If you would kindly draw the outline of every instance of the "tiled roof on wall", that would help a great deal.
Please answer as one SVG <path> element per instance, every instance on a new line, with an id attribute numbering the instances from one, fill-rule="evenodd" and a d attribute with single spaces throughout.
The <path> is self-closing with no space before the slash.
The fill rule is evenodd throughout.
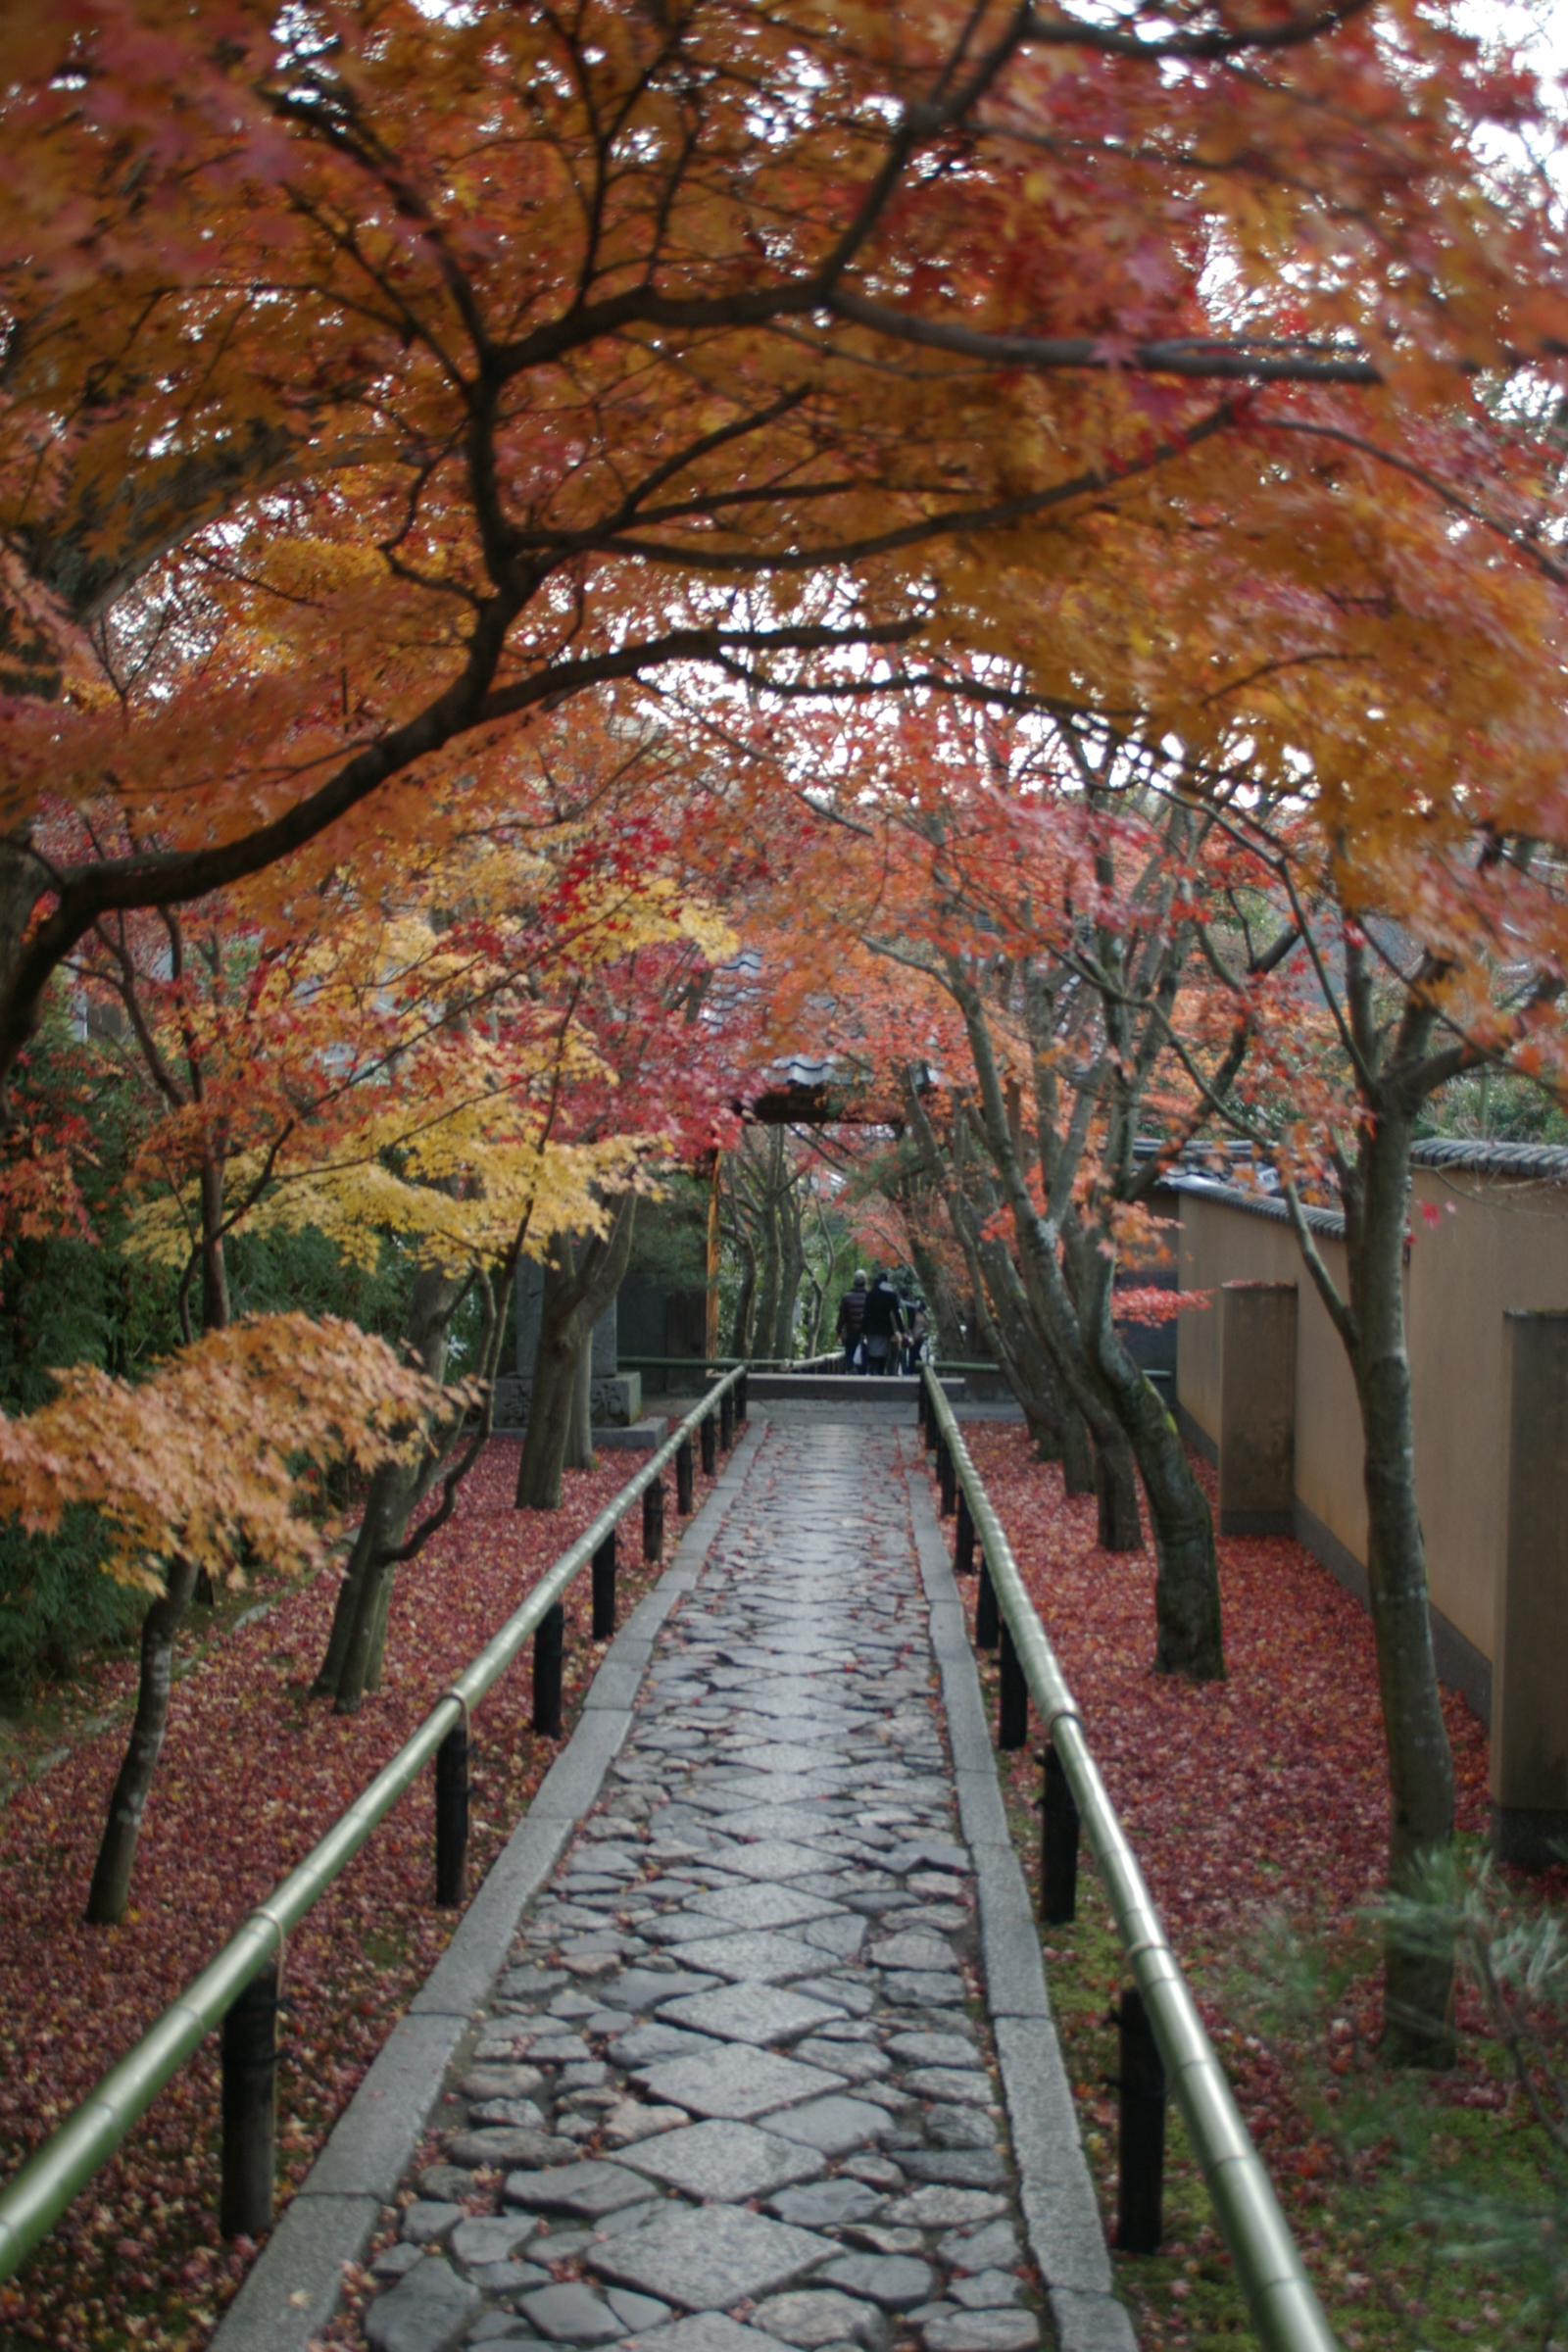
<path id="1" fill-rule="evenodd" d="M 1441 1138 L 1418 1141 L 1412 1147 L 1412 1163 L 1417 1167 L 1552 1181 L 1568 1181 L 1568 1149 L 1558 1146 Z"/>
<path id="2" fill-rule="evenodd" d="M 1165 1181 L 1166 1188 L 1215 1200 L 1240 1210 L 1288 1224 L 1290 1220 L 1287 1205 L 1280 1198 L 1247 1187 L 1237 1186 L 1194 1173 L 1169 1176 Z M 1309 1230 L 1331 1239 L 1344 1239 L 1345 1224 L 1342 1212 L 1306 1205 L 1304 1213 Z"/>
<path id="3" fill-rule="evenodd" d="M 1414 1168 L 1546 1182 L 1568 1182 L 1568 1147 L 1439 1138 L 1415 1142 L 1410 1155 Z M 1288 1223 L 1289 1213 L 1284 1201 L 1275 1195 L 1186 1170 L 1166 1177 L 1167 1188 L 1212 1198 L 1242 1211 Z M 1344 1214 L 1326 1208 L 1306 1207 L 1308 1228 L 1331 1239 L 1344 1239 Z"/>

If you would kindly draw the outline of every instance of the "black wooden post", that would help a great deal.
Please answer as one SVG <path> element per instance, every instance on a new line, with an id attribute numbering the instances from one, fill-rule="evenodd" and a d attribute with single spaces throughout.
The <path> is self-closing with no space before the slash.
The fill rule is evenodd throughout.
<path id="1" fill-rule="evenodd" d="M 720 1401 L 719 1441 L 722 1447 L 726 1452 L 732 1449 L 735 1440 L 734 1394 L 733 1385 L 724 1389 Z"/>
<path id="2" fill-rule="evenodd" d="M 1040 1755 L 1043 1766 L 1041 1917 L 1047 1924 L 1061 1925 L 1074 1921 L 1076 1906 L 1076 1884 L 1080 1824 L 1078 1810 L 1066 1775 L 1054 1744 L 1048 1743 Z"/>
<path id="3" fill-rule="evenodd" d="M 221 2177 L 220 2226 L 224 2237 L 261 2236 L 271 2229 L 274 2217 L 275 2142 L 275 2092 L 279 1966 L 275 1957 L 265 1964 L 229 2005 L 220 2028 Z"/>
<path id="4" fill-rule="evenodd" d="M 948 1442 L 944 1438 L 939 1441 L 937 1462 L 939 1481 L 941 1516 L 953 1515 L 956 1507 L 957 1489 L 956 1467 Z"/>
<path id="5" fill-rule="evenodd" d="M 713 1477 L 716 1466 L 716 1441 L 713 1415 L 710 1412 L 700 1424 L 700 1452 L 702 1469 L 705 1476 Z"/>
<path id="6" fill-rule="evenodd" d="M 956 1574 L 966 1574 L 974 1572 L 975 1530 L 966 1494 L 960 1488 L 957 1494 L 954 1565 Z"/>
<path id="7" fill-rule="evenodd" d="M 999 1610 L 987 1561 L 982 1551 L 980 1559 L 975 1637 L 977 1646 L 987 1650 L 998 1645 L 1000 1628 Z"/>
<path id="8" fill-rule="evenodd" d="M 928 1416 L 928 1402 L 926 1389 L 923 1377 L 919 1377 L 917 1388 L 917 1425 L 923 1432 L 926 1427 Z"/>
<path id="9" fill-rule="evenodd" d="M 1028 1715 L 1028 1689 L 1009 1627 L 1004 1619 L 1000 1628 L 1000 1699 L 999 1747 L 1004 1751 L 1016 1750 L 1026 1743 Z"/>
<path id="10" fill-rule="evenodd" d="M 462 1908 L 466 1896 L 466 1857 L 469 1824 L 469 1798 L 467 1724 L 466 1716 L 445 1738 L 437 1750 L 435 1778 L 435 1843 L 436 1906 L 444 1908 Z"/>
<path id="11" fill-rule="evenodd" d="M 592 1638 L 596 1641 L 608 1640 L 614 1634 L 616 1619 L 616 1530 L 612 1528 L 592 1556 Z"/>
<path id="12" fill-rule="evenodd" d="M 653 1481 L 643 1494 L 643 1551 L 645 1562 L 659 1563 L 662 1558 L 664 1524 L 664 1488 L 662 1476 Z"/>
<path id="13" fill-rule="evenodd" d="M 749 1382 L 749 1369 L 743 1369 L 736 1384 L 736 1420 L 738 1425 L 744 1426 L 748 1423 L 749 1407 L 748 1392 Z"/>
<path id="14" fill-rule="evenodd" d="M 1119 2006 L 1119 2158 L 1117 2245 L 1121 2252 L 1143 2254 L 1157 2252 L 1162 2236 L 1162 2183 L 1166 2098 L 1165 2073 L 1140 1992 L 1134 1986 L 1123 1989 Z"/>
<path id="15" fill-rule="evenodd" d="M 933 1404 L 928 1400 L 924 1426 L 924 1441 L 925 1448 L 928 1452 L 937 1450 L 940 1443 L 940 1434 L 937 1414 Z"/>
<path id="16" fill-rule="evenodd" d="M 689 1438 L 682 1441 L 677 1447 L 675 1457 L 677 1514 L 683 1517 L 690 1516 L 694 1507 L 694 1465 L 691 1442 Z"/>
<path id="17" fill-rule="evenodd" d="M 532 1727 L 535 1733 L 552 1738 L 560 1738 L 562 1729 L 562 1679 L 564 1627 L 564 1608 L 559 1601 L 549 1609 L 536 1630 L 534 1647 Z"/>

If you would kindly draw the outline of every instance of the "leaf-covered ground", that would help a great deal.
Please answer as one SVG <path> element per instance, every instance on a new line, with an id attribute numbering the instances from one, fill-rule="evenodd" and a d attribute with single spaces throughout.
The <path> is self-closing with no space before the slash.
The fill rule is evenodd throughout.
<path id="1" fill-rule="evenodd" d="M 122 1753 L 135 1672 L 130 1658 L 108 1664 L 49 1721 L 109 1720 L 14 1793 L 0 1820 L 0 2175 L 48 2135 L 405 1740 L 447 1685 L 635 1469 L 635 1457 L 609 1454 L 595 1473 L 569 1474 L 561 1511 L 519 1514 L 513 1507 L 517 1443 L 495 1440 L 462 1491 L 454 1520 L 398 1578 L 388 1638 L 386 1689 L 351 1720 L 305 1695 L 326 1638 L 337 1578 L 254 1595 L 271 1603 L 266 1616 L 220 1635 L 175 1688 L 168 1739 L 144 1826 L 126 1924 L 108 1932 L 79 1924 L 97 1839 Z M 237 2286 L 253 2250 L 217 2235 L 217 2035 L 211 2036 L 16 2279 L 0 2287 L 0 2342 L 87 2352 L 132 2343 L 196 2351 Z M 397 2019 L 449 1940 L 457 1916 L 433 1909 L 432 1788 L 423 1775 L 289 1940 L 279 2115 L 287 2196 Z M 558 1751 L 531 1734 L 531 1643 L 474 1713 L 469 1885 L 478 1885 Z M 586 1573 L 568 1595 L 565 1675 L 567 1729 L 603 1646 L 589 1642 Z M 623 1615 L 653 1579 L 641 1564 L 641 1505 L 621 1526 L 619 1586 Z M 666 1548 L 677 1527 L 672 1481 L 666 1482 Z"/>
<path id="2" fill-rule="evenodd" d="M 1411 2180 L 1441 2172 L 1448 2190 L 1531 2188 L 1543 2169 L 1533 2125 L 1482 2038 L 1474 2000 L 1460 1996 L 1461 2061 L 1450 2076 L 1390 2084 L 1377 2068 L 1378 1952 L 1363 1908 L 1379 1894 L 1386 1859 L 1385 1762 L 1370 1618 L 1307 1551 L 1288 1539 L 1223 1539 L 1219 1545 L 1228 1679 L 1204 1688 L 1154 1675 L 1153 1558 L 1100 1550 L 1094 1501 L 1065 1498 L 1058 1466 L 1037 1464 L 1022 1427 L 995 1422 L 964 1433 L 1081 1708 L 1093 1749 L 1334 2325 L 1348 2346 L 1500 2345 L 1510 2337 L 1509 2282 L 1494 2273 L 1446 2269 L 1412 2220 Z M 1115 2259 L 1145 2352 L 1211 2345 L 1250 2334 L 1246 2314 L 1174 2114 L 1167 2160 L 1166 2245 L 1157 2260 Z M 1127 1975 L 1107 1908 L 1085 1856 L 1075 1925 L 1042 1932 L 1054 1998 L 1108 2227 L 1116 2206 L 1115 2035 L 1106 2016 Z M 1456 1693 L 1445 1693 L 1462 1834 L 1478 1839 L 1487 1828 L 1487 1732 Z M 1306 2021 L 1290 2017 L 1289 1986 L 1267 1983 L 1283 1921 L 1325 1954 L 1332 1999 Z M 1038 1885 L 1038 1737 L 1003 1763 L 1011 1818 L 1032 1882 Z M 1562 1899 L 1564 1873 L 1534 1882 L 1528 1900 Z M 995 1661 L 984 1666 L 994 1707 Z"/>

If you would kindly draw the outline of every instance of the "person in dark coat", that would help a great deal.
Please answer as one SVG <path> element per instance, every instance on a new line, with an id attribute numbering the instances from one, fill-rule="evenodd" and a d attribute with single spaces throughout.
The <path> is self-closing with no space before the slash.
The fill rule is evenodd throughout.
<path id="1" fill-rule="evenodd" d="M 857 1355 L 860 1348 L 867 1293 L 867 1278 L 864 1270 L 857 1270 L 851 1289 L 841 1299 L 838 1311 L 836 1334 L 845 1350 L 845 1370 L 851 1372 L 863 1369 L 863 1357 L 858 1364 Z"/>
<path id="2" fill-rule="evenodd" d="M 900 1300 L 889 1276 L 884 1273 L 877 1277 L 868 1290 L 862 1327 L 869 1372 L 882 1374 L 900 1369 L 902 1361 L 902 1342 L 905 1326 Z"/>

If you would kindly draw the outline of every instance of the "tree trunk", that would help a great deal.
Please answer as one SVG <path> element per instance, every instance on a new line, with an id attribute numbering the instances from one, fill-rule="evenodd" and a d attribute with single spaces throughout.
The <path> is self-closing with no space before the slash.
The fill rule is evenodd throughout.
<path id="1" fill-rule="evenodd" d="M 932 1249 L 917 1234 L 911 1236 L 911 1255 L 927 1306 L 932 1328 L 933 1351 L 938 1358 L 953 1361 L 963 1359 L 964 1348 L 957 1298 L 952 1282 Z"/>
<path id="2" fill-rule="evenodd" d="M 516 1508 L 559 1509 L 581 1353 L 591 1348 L 591 1329 L 620 1285 L 630 1256 L 636 1197 L 626 1193 L 617 1199 L 608 1233 L 573 1249 L 569 1237 L 560 1237 L 547 1262 L 532 1391 L 515 1494 Z"/>
<path id="3" fill-rule="evenodd" d="M 516 1508 L 559 1509 L 575 1401 L 576 1377 L 581 1348 L 577 1329 L 580 1293 L 569 1236 L 561 1238 L 547 1262 L 541 1306 L 541 1318 L 515 1498 Z"/>
<path id="4" fill-rule="evenodd" d="M 1060 1286 L 1065 1302 L 1065 1287 L 1053 1257 L 1050 1287 L 1037 1280 L 1024 1286 L 1029 1330 L 1049 1361 L 1061 1393 L 1061 1411 L 1054 1421 L 1061 1445 L 1066 1492 L 1070 1494 L 1096 1494 L 1099 1504 L 1098 1536 L 1101 1548 L 1117 1552 L 1137 1551 L 1143 1547 L 1144 1536 L 1138 1501 L 1136 1446 L 1084 1346 L 1071 1313 L 1053 1313 L 1041 1289 Z"/>
<path id="5" fill-rule="evenodd" d="M 780 1201 L 779 1220 L 781 1234 L 779 1294 L 773 1326 L 772 1345 L 775 1357 L 792 1360 L 795 1353 L 795 1322 L 800 1285 L 805 1271 L 805 1253 L 798 1198 L 792 1187 Z"/>
<path id="6" fill-rule="evenodd" d="M 578 1347 L 571 1387 L 571 1408 L 563 1467 L 585 1472 L 593 1467 L 591 1405 L 593 1371 L 593 1340 L 591 1330 Z"/>
<path id="7" fill-rule="evenodd" d="M 19 983 L 33 912 L 47 884 L 47 874 L 31 852 L 31 823 L 0 835 L 0 1126 L 9 1123 L 9 1074 L 16 1054 L 35 1029 L 40 1007 L 36 995 L 24 1000 Z M 7 692 L 17 691 L 15 682 L 7 682 Z"/>
<path id="8" fill-rule="evenodd" d="M 377 1549 L 385 1544 L 398 1542 L 407 1513 L 400 1501 L 408 1480 L 408 1464 L 383 1461 L 371 1474 L 364 1511 L 338 1591 L 326 1649 L 311 1690 L 313 1697 L 336 1695 L 351 1639 Z"/>
<path id="9" fill-rule="evenodd" d="M 780 1296 L 781 1268 L 778 1210 L 775 1200 L 770 1196 L 765 1202 L 762 1217 L 762 1253 L 755 1321 L 756 1345 L 762 1349 L 773 1349 Z"/>
<path id="10" fill-rule="evenodd" d="M 124 1915 L 143 1815 L 167 1729 L 177 1629 L 192 1596 L 196 1576 L 194 1564 L 178 1555 L 170 1563 L 166 1592 L 151 1602 L 142 1625 L 137 1706 L 129 1740 L 112 1796 L 84 1915 L 87 1925 L 118 1925 Z"/>
<path id="11" fill-rule="evenodd" d="M 1039 1461 L 1059 1459 L 1063 1448 L 1060 1386 L 1047 1350 L 1042 1347 L 1029 1321 L 1025 1299 L 1005 1244 L 996 1239 L 980 1244 L 975 1253 L 976 1302 L 980 1342 L 993 1353 L 1025 1416 Z"/>
<path id="12" fill-rule="evenodd" d="M 366 1546 L 361 1574 L 354 1589 L 337 1675 L 331 1686 L 335 1713 L 357 1714 L 368 1688 L 371 1662 L 379 1647 L 384 1651 L 385 1620 L 395 1567 L 378 1556 L 381 1551 L 394 1548 L 403 1541 L 411 1512 L 416 1480 L 410 1464 L 388 1465 L 397 1475 L 384 1491 L 379 1524 L 374 1523 L 368 1505 L 360 1535 Z"/>
<path id="13" fill-rule="evenodd" d="M 1065 1494 L 1070 1497 L 1087 1495 L 1099 1492 L 1099 1478 L 1096 1453 L 1090 1431 L 1081 1414 L 1070 1398 L 1064 1398 L 1061 1425 L 1061 1461 Z"/>
<path id="14" fill-rule="evenodd" d="M 1014 1229 L 1022 1241 L 1019 1265 L 1001 1239 L 976 1245 L 977 1307 L 983 1316 L 990 1310 L 990 1332 L 1016 1395 L 1036 1396 L 1039 1417 L 1061 1446 L 1067 1494 L 1096 1494 L 1099 1505 L 1098 1536 L 1101 1548 L 1121 1553 L 1142 1548 L 1143 1533 L 1130 1437 L 1088 1353 L 1079 1319 L 1054 1248 L 1014 1214 Z"/>
<path id="15" fill-rule="evenodd" d="M 1081 1326 L 1094 1368 L 1106 1391 L 1137 1462 L 1149 1509 L 1156 1560 L 1156 1671 L 1209 1680 L 1224 1678 L 1221 1605 L 1212 1516 L 1205 1494 L 1194 1474 L 1175 1424 L 1151 1381 L 1133 1358 L 1111 1320 L 1114 1261 L 1103 1254 L 1102 1239 L 1075 1229 L 1069 1244 L 1071 1269 L 1079 1292 Z"/>
<path id="16" fill-rule="evenodd" d="M 384 1586 L 395 1572 L 391 1564 L 378 1564 L 378 1554 L 401 1544 L 419 1492 L 419 1472 L 413 1462 L 383 1462 L 372 1472 L 363 1517 L 338 1592 L 326 1650 L 313 1686 L 313 1695 L 332 1695 L 337 1713 L 357 1713 L 364 1697 L 379 1619 L 384 1642 Z M 451 1318 L 464 1286 L 440 1268 L 420 1268 L 413 1287 L 406 1337 L 408 1351 L 433 1381 L 444 1379 Z"/>
<path id="17" fill-rule="evenodd" d="M 1192 1472 L 1181 1438 L 1159 1396 L 1138 1366 L 1127 1356 L 1124 1369 L 1106 1373 L 1141 1476 L 1150 1515 L 1157 1563 L 1155 1670 L 1204 1680 L 1222 1679 L 1225 1673 L 1221 1606 L 1212 1517 L 1206 1496 Z"/>
<path id="18" fill-rule="evenodd" d="M 1385 1107 L 1364 1135 L 1358 1155 L 1362 1189 L 1360 1227 L 1349 1251 L 1351 1298 L 1358 1339 L 1353 1361 L 1363 1428 L 1363 1476 L 1368 1511 L 1368 1582 L 1387 1748 L 1390 1791 L 1390 1885 L 1397 1894 L 1416 1891 L 1424 1864 L 1450 1844 L 1454 1826 L 1454 1778 L 1431 1639 L 1424 1542 L 1415 1493 L 1414 1445 L 1402 1273 L 1410 1189 L 1408 1121 Z M 1417 1949 L 1390 1928 L 1385 1939 L 1385 2054 L 1391 2063 L 1445 2068 L 1453 2063 L 1452 1953 Z"/>
<path id="19" fill-rule="evenodd" d="M 826 1301 L 826 1288 L 808 1267 L 805 1278 L 809 1285 L 810 1302 L 805 1335 L 804 1354 L 809 1360 L 821 1352 L 821 1333 Z"/>
<path id="20" fill-rule="evenodd" d="M 1102 1455 L 1113 1449 L 1109 1424 L 1118 1423 L 1135 1456 L 1150 1508 L 1156 1556 L 1157 1669 L 1215 1680 L 1224 1673 L 1217 1569 L 1211 1516 L 1169 1415 L 1115 1332 L 1109 1313 L 1115 1259 L 1104 1231 L 1088 1232 L 1070 1196 L 1060 1206 L 1057 1221 L 1042 1215 L 1031 1194 L 980 1001 L 967 991 L 961 999 L 978 1080 L 986 1140 L 1012 1214 L 1022 1280 L 1034 1326 L 1050 1350 Z M 1114 1513 L 1102 1479 L 1102 1520 L 1109 1529 Z"/>
<path id="21" fill-rule="evenodd" d="M 393 1583 L 393 1571 L 388 1565 L 378 1580 L 378 1593 L 367 1655 L 364 1681 L 367 1694 L 377 1694 L 382 1687 L 385 1655 Z"/>
<path id="22" fill-rule="evenodd" d="M 1144 1538 L 1138 1495 L 1138 1482 L 1133 1454 L 1122 1432 L 1116 1430 L 1105 1440 L 1091 1444 L 1092 1487 L 1098 1505 L 1097 1541 L 1100 1548 L 1116 1553 L 1142 1550 Z"/>
<path id="23" fill-rule="evenodd" d="M 752 1352 L 755 1302 L 757 1298 L 758 1266 L 756 1248 L 749 1235 L 738 1229 L 736 1238 L 742 1256 L 742 1276 L 734 1306 L 729 1352 L 744 1359 Z"/>
<path id="24" fill-rule="evenodd" d="M 1005 1245 L 999 1239 L 982 1244 L 976 1257 L 984 1287 L 977 1289 L 975 1303 L 982 1343 L 993 1350 L 1025 1413 L 1039 1461 L 1061 1460 L 1065 1491 L 1070 1497 L 1102 1492 L 1091 1431 L 1061 1379 L 1050 1349 L 1042 1344 L 1029 1314 L 1028 1301 Z M 1111 1510 L 1102 1509 L 1102 1546 L 1116 1550 L 1140 1548 L 1142 1539 L 1131 1459 L 1117 1430 L 1107 1425 L 1104 1435 L 1105 1453 L 1111 1464 Z"/>
<path id="25" fill-rule="evenodd" d="M 202 1331 L 227 1330 L 231 1321 L 223 1233 L 224 1200 L 224 1174 L 220 1163 L 204 1151 L 200 1180 L 201 1218 Z"/>

